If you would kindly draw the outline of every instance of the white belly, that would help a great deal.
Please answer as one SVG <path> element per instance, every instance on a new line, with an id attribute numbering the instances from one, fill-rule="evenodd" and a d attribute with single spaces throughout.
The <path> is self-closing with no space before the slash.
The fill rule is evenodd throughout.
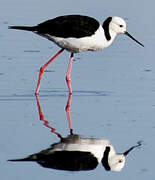
<path id="1" fill-rule="evenodd" d="M 54 42 L 59 46 L 69 51 L 74 53 L 78 53 L 84 51 L 93 51 L 100 50 L 104 49 L 104 48 L 109 46 L 112 42 L 111 41 L 107 41 L 104 34 L 104 30 L 103 29 L 101 25 L 94 35 L 80 38 L 63 38 L 47 35 L 49 34 L 45 34 L 45 37 Z"/>
<path id="2" fill-rule="evenodd" d="M 99 161 L 100 163 L 103 156 L 103 154 L 105 150 L 106 146 L 110 146 L 109 143 L 109 141 L 105 139 L 85 138 L 80 138 L 76 141 L 78 142 L 74 142 L 74 139 L 73 142 L 68 141 L 68 143 L 63 143 L 63 142 L 55 144 L 54 146 L 53 144 L 53 149 L 50 150 L 53 151 L 63 151 L 61 150 L 70 151 L 77 151 L 86 152 L 90 152 L 98 159 L 98 163 Z"/>

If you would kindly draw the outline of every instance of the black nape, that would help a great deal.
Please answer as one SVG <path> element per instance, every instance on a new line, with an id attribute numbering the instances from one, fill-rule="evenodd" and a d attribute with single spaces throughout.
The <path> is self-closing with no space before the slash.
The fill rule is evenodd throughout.
<path id="1" fill-rule="evenodd" d="M 112 17 L 108 17 L 103 23 L 103 26 L 102 26 L 104 30 L 106 39 L 109 41 L 111 38 L 109 31 L 109 25 L 112 19 Z"/>

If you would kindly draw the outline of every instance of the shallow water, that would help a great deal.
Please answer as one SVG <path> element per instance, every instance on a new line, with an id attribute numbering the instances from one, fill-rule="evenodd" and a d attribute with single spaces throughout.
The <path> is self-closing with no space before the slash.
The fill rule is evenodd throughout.
<path id="1" fill-rule="evenodd" d="M 92 179 L 96 178 L 109 179 L 154 179 L 154 153 L 155 145 L 154 141 L 155 131 L 155 124 L 154 120 L 155 114 L 155 83 L 154 42 L 154 29 L 155 25 L 154 18 L 154 0 L 148 2 L 134 1 L 126 2 L 119 0 L 116 2 L 111 1 L 105 2 L 98 0 L 92 2 L 80 0 L 74 3 L 70 0 L 62 2 L 61 0 L 41 2 L 36 0 L 32 1 L 5 0 L 0 3 L 0 10 L 1 14 L 0 21 L 0 57 L 1 61 L 0 72 L 0 112 L 1 116 L 0 125 L 0 142 L 1 178 L 5 180 L 14 179 L 61 179 Z M 103 51 L 95 52 L 87 52 L 76 55 L 73 65 L 72 78 L 73 95 L 71 105 L 71 112 L 73 132 L 82 136 L 87 137 L 105 138 L 111 142 L 117 152 L 123 152 L 135 144 L 139 141 L 143 141 L 142 146 L 134 150 L 127 156 L 125 166 L 122 171 L 118 173 L 108 172 L 103 168 L 101 164 L 95 169 L 91 171 L 69 172 L 44 168 L 33 162 L 24 162 L 16 163 L 8 162 L 7 159 L 22 158 L 47 148 L 52 144 L 59 141 L 59 138 L 51 132 L 49 128 L 45 127 L 39 117 L 36 99 L 34 92 L 36 86 L 38 73 L 40 66 L 44 64 L 59 48 L 47 40 L 31 33 L 22 31 L 9 30 L 8 25 L 33 25 L 56 16 L 66 14 L 76 14 L 74 13 L 93 16 L 102 22 L 107 16 L 116 15 L 120 16 L 126 19 L 128 26 L 128 30 L 131 34 L 145 45 L 145 49 L 141 47 L 129 38 L 122 35 L 118 36 L 112 46 Z M 49 66 L 43 77 L 39 97 L 42 110 L 49 125 L 53 127 L 65 137 L 69 134 L 68 123 L 65 108 L 68 98 L 68 93 L 65 78 L 69 56 L 69 52 L 64 52 L 61 56 Z"/>

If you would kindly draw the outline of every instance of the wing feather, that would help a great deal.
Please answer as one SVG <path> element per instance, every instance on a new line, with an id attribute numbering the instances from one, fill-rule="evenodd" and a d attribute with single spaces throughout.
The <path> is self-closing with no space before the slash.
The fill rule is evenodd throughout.
<path id="1" fill-rule="evenodd" d="M 45 35 L 46 34 L 52 36 L 67 38 L 72 37 L 79 38 L 87 36 L 90 36 L 95 33 L 97 29 L 98 29 L 100 24 L 99 23 L 97 20 L 91 17 L 78 15 L 69 15 L 65 16 L 60 16 L 53 19 L 48 20 L 42 23 L 35 27 L 36 32 L 41 35 Z"/>

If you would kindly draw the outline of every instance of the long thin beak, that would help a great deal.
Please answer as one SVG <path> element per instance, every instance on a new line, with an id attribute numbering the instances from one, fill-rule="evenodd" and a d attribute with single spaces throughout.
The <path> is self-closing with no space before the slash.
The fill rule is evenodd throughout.
<path id="1" fill-rule="evenodd" d="M 125 34 L 132 39 L 142 46 L 144 47 L 144 45 L 137 40 L 126 31 Z"/>
<path id="2" fill-rule="evenodd" d="M 136 143 L 138 144 L 137 145 L 133 146 L 125 152 L 123 153 L 125 157 L 126 156 L 129 154 L 130 150 L 131 151 L 135 148 L 141 146 L 142 145 L 142 141 L 140 141 Z"/>

